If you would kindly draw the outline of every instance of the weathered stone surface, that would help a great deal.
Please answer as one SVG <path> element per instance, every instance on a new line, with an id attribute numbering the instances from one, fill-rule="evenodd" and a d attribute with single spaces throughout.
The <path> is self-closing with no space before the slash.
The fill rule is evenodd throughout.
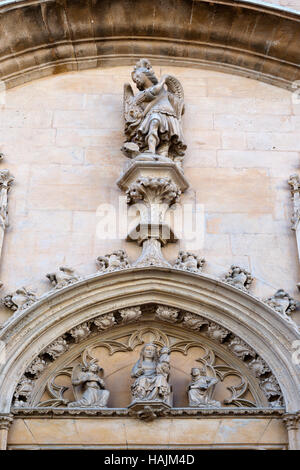
<path id="1" fill-rule="evenodd" d="M 57 444 L 64 439 L 65 444 L 80 445 L 107 445 L 112 442 L 123 447 L 138 445 L 151 445 L 176 446 L 180 445 L 205 446 L 210 446 L 214 447 L 227 442 L 232 446 L 232 444 L 243 444 L 251 446 L 259 444 L 263 449 L 264 445 L 287 446 L 287 433 L 280 419 L 274 419 L 266 418 L 258 420 L 254 418 L 240 419 L 236 423 L 236 419 L 230 418 L 199 419 L 195 420 L 187 419 L 173 420 L 162 418 L 151 423 L 151 427 L 148 423 L 134 419 L 110 418 L 95 419 L 89 418 L 77 420 L 75 425 L 74 419 L 53 419 L 49 420 L 46 427 L 43 419 L 25 419 L 19 418 L 14 420 L 8 435 L 8 443 L 10 447 L 25 444 L 37 447 L 45 445 Z"/>
<path id="2" fill-rule="evenodd" d="M 122 87 L 132 70 L 131 66 L 92 70 L 62 75 L 30 83 L 6 92 L 6 103 L 1 109 L 9 111 L 6 116 L 9 120 L 0 131 L 1 147 L 16 181 L 10 194 L 9 213 L 12 230 L 6 230 L 1 279 L 8 292 L 13 292 L 17 286 L 32 285 L 39 293 L 50 289 L 47 281 L 42 279 L 42 273 L 51 272 L 56 265 L 69 264 L 84 275 L 94 272 L 94 259 L 99 255 L 125 248 L 131 261 L 137 259 L 140 250 L 136 247 L 122 240 L 118 233 L 116 239 L 100 239 L 97 230 L 103 219 L 95 210 L 102 204 L 110 204 L 117 209 L 120 191 L 114 186 L 123 166 L 124 157 L 120 151 L 123 139 L 120 118 L 122 111 Z M 295 286 L 299 281 L 294 234 L 290 230 L 292 208 L 287 180 L 290 175 L 298 171 L 298 155 L 297 151 L 259 150 L 250 150 L 244 141 L 237 142 L 239 148 L 226 150 L 224 136 L 232 132 L 246 136 L 255 134 L 248 126 L 256 115 L 265 117 L 268 125 L 287 119 L 295 105 L 289 92 L 256 81 L 206 70 L 166 66 L 160 68 L 153 64 L 159 76 L 169 73 L 178 77 L 184 88 L 187 107 L 182 126 L 188 145 L 185 158 L 185 175 L 191 186 L 181 197 L 182 203 L 202 205 L 206 221 L 203 244 L 186 245 L 184 241 L 164 247 L 164 255 L 169 262 L 173 262 L 179 250 L 190 251 L 206 258 L 205 273 L 221 277 L 232 263 L 247 268 L 256 279 L 252 292 L 262 298 L 267 298 L 281 286 L 295 298 L 298 294 Z M 244 126 L 243 130 L 211 129 L 211 118 L 217 122 L 228 112 Z M 78 121 L 68 111 L 86 111 L 98 114 L 109 116 L 108 121 L 97 119 L 92 127 L 87 113 L 79 113 Z M 37 119 L 41 119 L 41 126 L 47 124 L 49 111 L 55 115 L 57 129 L 38 127 Z M 280 128 L 276 131 L 282 140 L 299 132 Z M 0 319 L 9 318 L 8 310 L 0 309 Z M 202 116 L 199 129 L 195 117 Z M 13 127 L 14 119 L 22 128 Z M 19 108 L 23 117 L 27 120 L 17 117 Z M 208 114 L 207 129 L 203 117 Z M 291 122 L 297 129 L 297 121 L 292 118 Z"/>
<path id="3" fill-rule="evenodd" d="M 234 4 L 229 0 L 205 2 L 173 2 L 167 10 L 158 0 L 145 0 L 137 5 L 133 0 L 124 4 L 119 0 L 101 3 L 97 0 L 89 6 L 77 0 L 62 5 L 57 1 L 45 5 L 43 2 L 32 4 L 25 2 L 19 5 L 4 4 L 1 8 L 1 30 L 2 32 L 0 53 L 1 65 L 1 78 L 7 80 L 9 86 L 14 86 L 36 78 L 51 74 L 96 67 L 100 64 L 120 64 L 120 55 L 124 63 L 128 63 L 128 55 L 147 56 L 150 47 L 152 57 L 169 58 L 182 65 L 189 64 L 192 56 L 193 64 L 201 65 L 205 62 L 214 66 L 219 62 L 219 69 L 238 72 L 243 75 L 256 77 L 272 83 L 288 86 L 300 76 L 297 67 L 299 62 L 298 37 L 298 15 L 290 11 L 275 10 L 264 4 L 248 3 Z M 289 48 L 282 39 L 282 30 L 289 29 Z M 279 4 L 294 7 L 297 0 L 281 0 Z M 255 29 L 256 35 L 246 34 L 243 31 L 251 31 Z M 281 28 L 277 28 L 279 15 Z M 271 47 L 269 43 L 269 37 L 273 38 Z M 228 24 L 228 18 L 234 19 Z M 19 27 L 16 35 L 16 23 Z M 94 83 L 91 91 L 95 90 Z M 168 42 L 164 41 L 167 36 Z"/>

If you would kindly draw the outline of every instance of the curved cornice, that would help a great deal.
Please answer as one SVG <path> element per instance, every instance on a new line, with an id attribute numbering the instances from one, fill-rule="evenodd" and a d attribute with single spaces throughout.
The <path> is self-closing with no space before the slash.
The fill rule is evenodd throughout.
<path id="1" fill-rule="evenodd" d="M 97 274 L 64 288 L 45 295 L 29 308 L 14 315 L 4 326 L 0 334 L 0 339 L 6 343 L 6 360 L 1 369 L 0 394 L 0 413 L 9 412 L 13 392 L 23 373 L 37 355 L 56 338 L 65 333 L 73 327 L 102 314 L 124 308 L 153 302 L 179 308 L 199 315 L 215 322 L 237 335 L 253 348 L 266 362 L 276 377 L 282 390 L 288 412 L 300 409 L 300 367 L 292 362 L 293 341 L 298 340 L 300 336 L 296 329 L 268 306 L 254 297 L 207 275 L 199 275 L 172 269 L 151 267 L 142 269 L 132 268 L 105 274 Z"/>
<path id="2" fill-rule="evenodd" d="M 247 76 L 290 89 L 293 82 L 300 79 L 300 14 L 287 9 L 278 8 L 251 1 L 226 0 L 129 0 L 125 2 L 121 0 L 24 0 L 11 2 L 0 2 L 0 77 L 11 87 L 41 77 L 62 72 L 111 65 L 133 63 L 139 56 L 148 56 L 154 63 L 212 68 L 218 70 Z"/>

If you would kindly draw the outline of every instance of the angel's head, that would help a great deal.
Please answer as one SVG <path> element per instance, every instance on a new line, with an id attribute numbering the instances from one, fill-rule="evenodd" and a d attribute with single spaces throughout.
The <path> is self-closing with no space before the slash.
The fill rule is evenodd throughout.
<path id="1" fill-rule="evenodd" d="M 91 365 L 90 363 L 88 370 L 89 368 L 89 371 L 94 373 L 98 373 L 100 369 L 98 365 L 96 363 L 92 363 Z"/>
<path id="2" fill-rule="evenodd" d="M 90 362 L 85 362 L 85 371 L 94 373 L 98 373 L 103 371 L 103 370 L 98 364 L 98 363 L 97 359 L 93 358 Z"/>
<path id="3" fill-rule="evenodd" d="M 147 59 L 140 59 L 136 64 L 132 73 L 132 78 L 136 85 L 139 90 L 143 90 L 148 88 L 158 83 L 158 79 L 157 79 L 150 63 Z"/>

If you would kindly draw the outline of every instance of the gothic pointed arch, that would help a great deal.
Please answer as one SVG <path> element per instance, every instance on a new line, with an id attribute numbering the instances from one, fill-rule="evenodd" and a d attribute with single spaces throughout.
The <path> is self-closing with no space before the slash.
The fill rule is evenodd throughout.
<path id="1" fill-rule="evenodd" d="M 26 309 L 16 313 L 2 328 L 0 339 L 6 344 L 6 360 L 2 367 L 0 387 L 1 413 L 9 413 L 17 387 L 24 375 L 37 380 L 38 359 L 46 361 L 50 374 L 65 367 L 88 347 L 99 341 L 111 352 L 123 346 L 123 351 L 132 351 L 142 340 L 131 339 L 135 332 L 146 326 L 177 338 L 173 345 L 175 350 L 193 347 L 193 343 L 205 345 L 229 365 L 239 367 L 250 382 L 257 406 L 272 406 L 273 397 L 262 393 L 263 386 L 255 389 L 255 375 L 260 385 L 265 378 L 273 377 L 283 398 L 282 406 L 290 413 L 299 409 L 299 393 L 300 381 L 299 366 L 292 361 L 293 341 L 299 340 L 299 333 L 294 326 L 264 303 L 251 295 L 204 274 L 195 274 L 174 269 L 149 267 L 144 269 L 131 268 L 104 274 L 93 275 L 61 289 L 54 289 Z M 249 360 L 262 362 L 266 369 L 261 373 L 255 364 L 249 370 Z M 41 395 L 37 386 L 30 406 L 38 405 Z M 244 346 L 244 352 L 231 345 L 236 337 Z M 135 325 L 131 322 L 136 314 L 140 321 Z M 123 338 L 128 335 L 127 343 Z M 46 372 L 47 380 L 51 376 Z M 159 310 L 160 306 L 167 310 Z"/>

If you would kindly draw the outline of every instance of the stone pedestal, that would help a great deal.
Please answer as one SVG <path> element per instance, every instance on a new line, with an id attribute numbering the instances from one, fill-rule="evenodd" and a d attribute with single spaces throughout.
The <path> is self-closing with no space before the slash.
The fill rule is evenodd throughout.
<path id="1" fill-rule="evenodd" d="M 189 185 L 181 169 L 179 169 L 178 165 L 170 160 L 168 161 L 139 161 L 134 160 L 124 171 L 122 176 L 117 180 L 117 184 L 120 189 L 126 192 L 130 185 L 140 178 L 145 177 L 150 177 L 167 178 L 171 179 L 173 183 L 177 185 L 182 192 L 188 189 Z"/>
<path id="2" fill-rule="evenodd" d="M 128 407 L 131 410 L 136 412 L 144 410 L 147 407 L 151 407 L 154 411 L 163 410 L 169 410 L 172 406 L 163 401 L 145 401 L 141 400 L 139 401 L 135 401 L 131 403 Z"/>
<path id="3" fill-rule="evenodd" d="M 127 241 L 134 241 L 143 246 L 143 253 L 134 265 L 137 267 L 158 265 L 170 267 L 169 263 L 165 261 L 161 252 L 161 247 L 170 242 L 175 242 L 176 238 L 172 229 L 165 221 L 166 213 L 172 205 L 178 202 L 181 194 L 188 188 L 188 184 L 182 172 L 177 165 L 177 164 L 166 158 L 162 160 L 160 156 L 155 159 L 149 160 L 150 155 L 146 154 L 147 160 L 136 160 L 131 163 L 117 183 L 120 188 L 126 192 L 128 205 L 136 205 L 136 209 L 139 214 L 139 220 L 136 224 L 129 232 L 127 236 Z"/>

